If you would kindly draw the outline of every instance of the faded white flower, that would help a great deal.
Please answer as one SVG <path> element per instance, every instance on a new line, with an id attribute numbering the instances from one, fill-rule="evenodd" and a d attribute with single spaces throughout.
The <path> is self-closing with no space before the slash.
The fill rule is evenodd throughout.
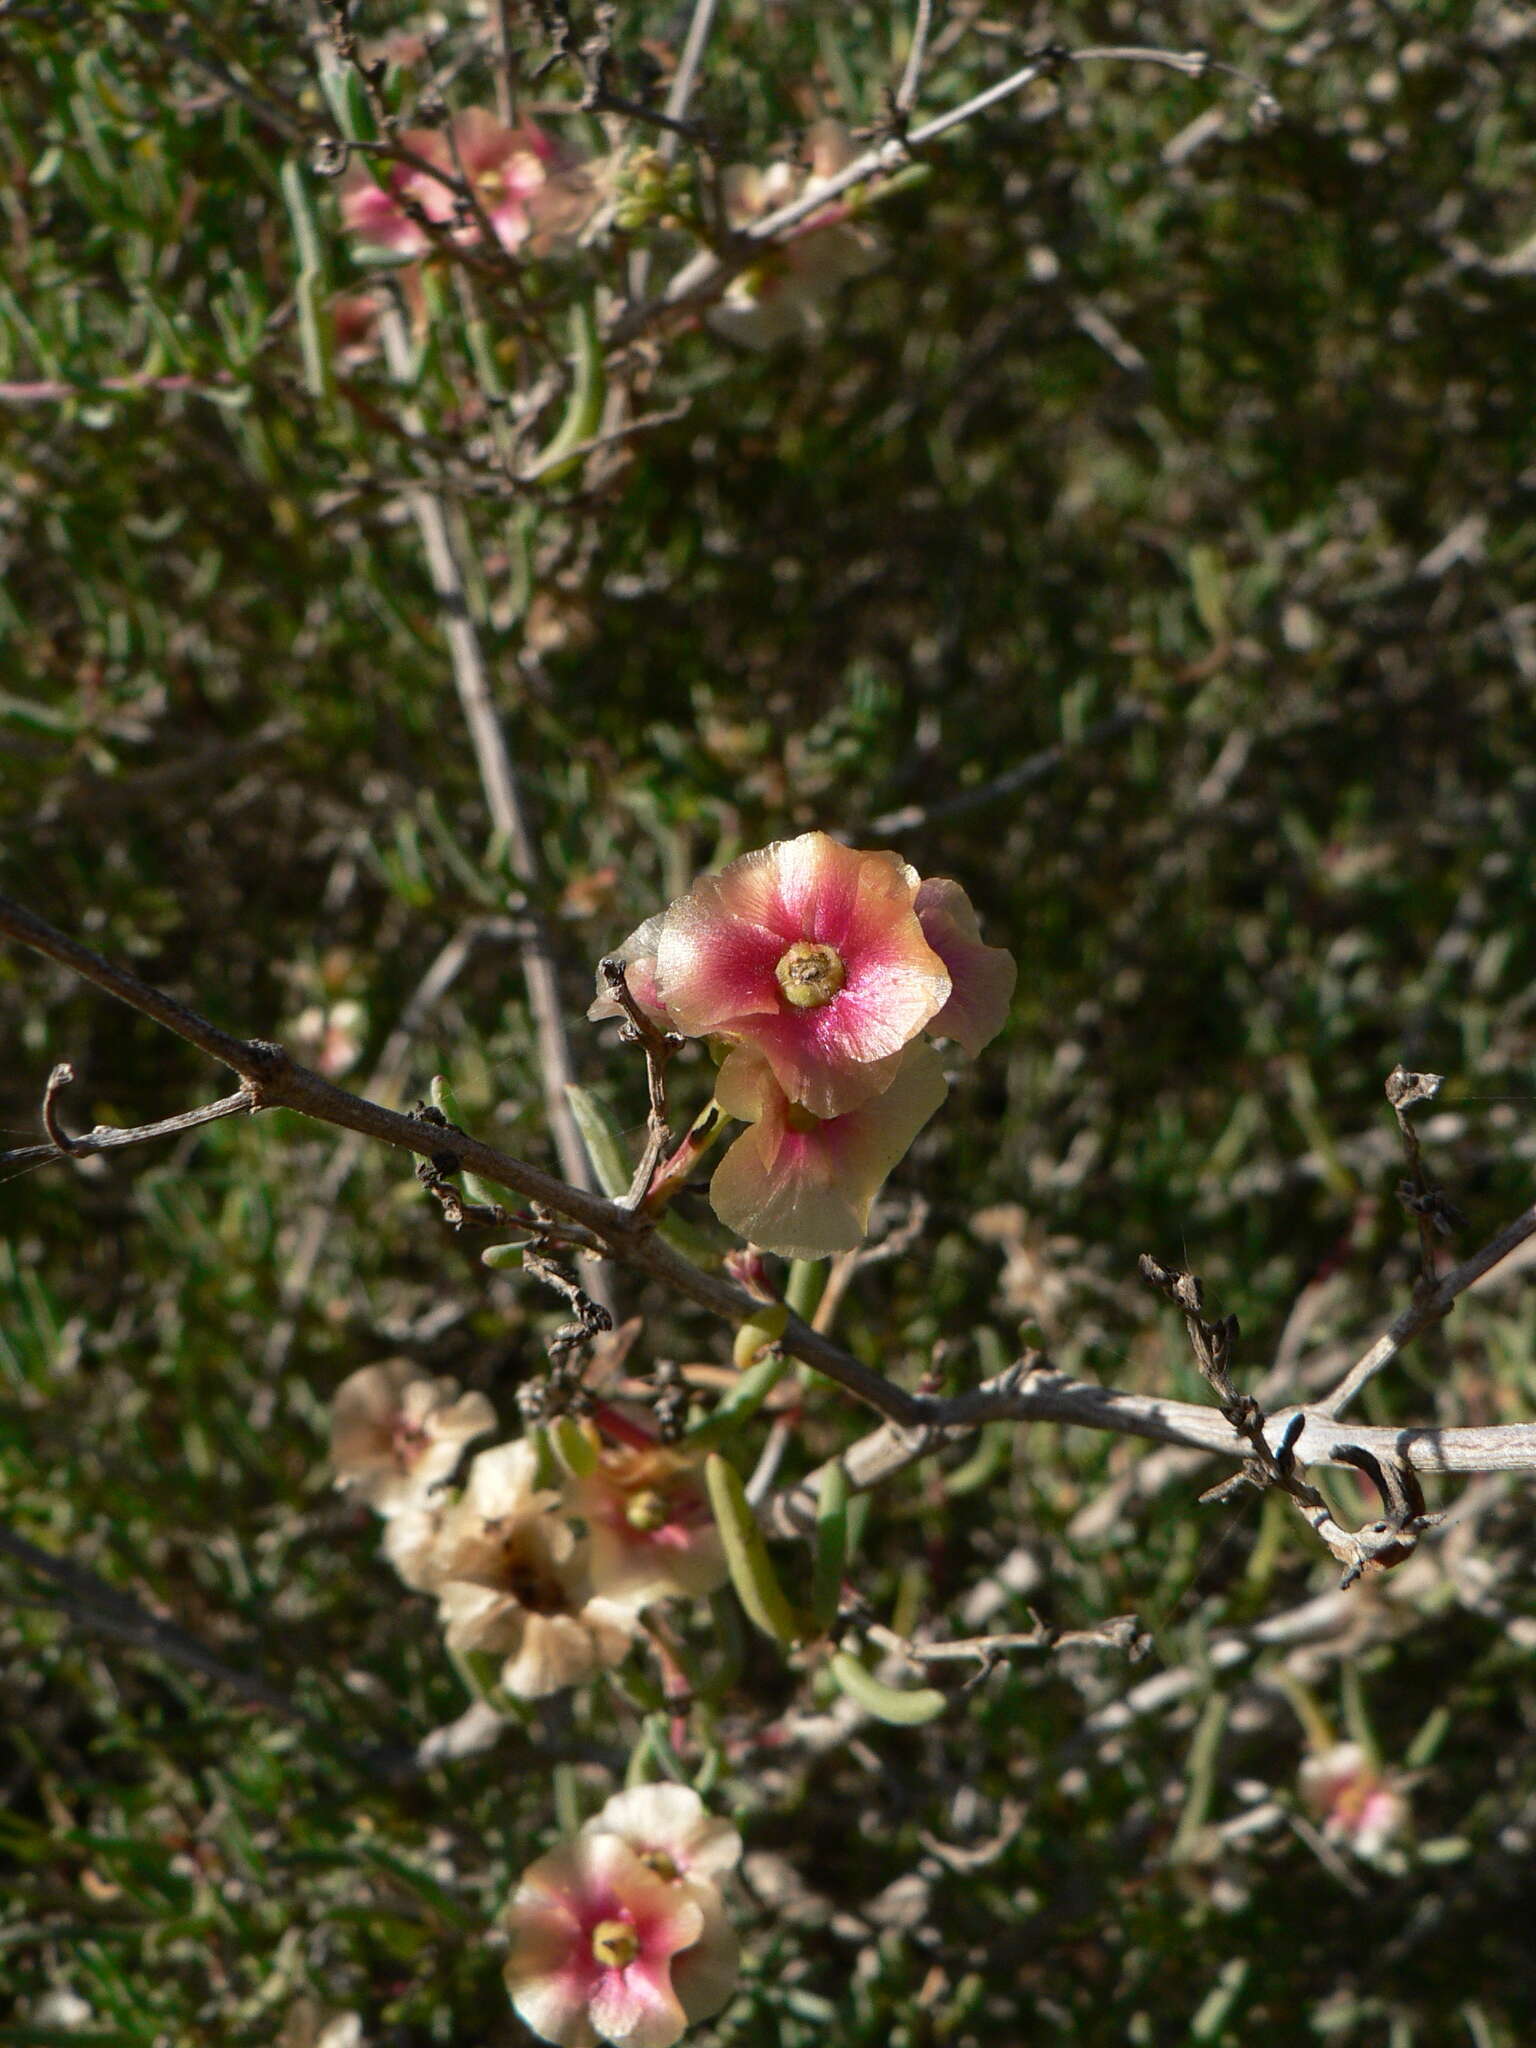
<path id="1" fill-rule="evenodd" d="M 356 1492 L 383 1516 L 391 1517 L 425 1502 L 429 1493 L 452 1475 L 466 1442 L 496 1426 L 496 1414 L 484 1394 L 462 1392 L 454 1379 L 425 1377 L 411 1361 L 400 1358 L 361 1368 L 342 1383 L 333 1398 L 330 1453 L 338 1487 Z"/>
<path id="2" fill-rule="evenodd" d="M 819 304 L 845 282 L 865 274 L 881 261 L 884 251 L 878 235 L 850 214 L 846 201 L 837 198 L 790 230 L 786 241 L 765 247 L 761 260 L 732 281 L 721 300 L 703 316 L 715 333 L 757 350 L 789 337 L 816 338 L 826 325 Z M 740 230 L 796 199 L 814 194 L 850 163 L 857 153 L 842 123 L 830 119 L 815 124 L 807 136 L 808 167 L 780 162 L 764 170 L 746 164 L 728 167 L 721 183 L 729 224 Z"/>
<path id="3" fill-rule="evenodd" d="M 558 1512 L 559 1493 L 537 1487 L 537 1455 L 532 1444 L 521 1441 L 494 1447 L 474 1459 L 463 1496 L 444 1511 L 424 1568 L 435 1588 L 450 1648 L 502 1656 L 500 1682 L 509 1694 L 534 1699 L 587 1679 L 597 1670 L 617 1664 L 628 1651 L 635 1629 L 635 1607 L 594 1594 L 586 1546 Z"/>

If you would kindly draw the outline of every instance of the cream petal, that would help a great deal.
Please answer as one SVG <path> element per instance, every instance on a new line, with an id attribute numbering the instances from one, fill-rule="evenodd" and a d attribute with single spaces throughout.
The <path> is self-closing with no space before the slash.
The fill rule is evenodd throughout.
<path id="1" fill-rule="evenodd" d="M 610 1832 L 625 1840 L 641 1856 L 659 1850 L 668 1856 L 682 1876 L 709 1879 L 724 1874 L 739 1861 L 743 1844 L 737 1830 L 726 1820 L 710 1814 L 700 1794 L 692 1788 L 667 1781 L 631 1787 L 609 1797 L 599 1813 L 586 1822 L 583 1832 Z"/>
<path id="2" fill-rule="evenodd" d="M 859 1109 L 825 1121 L 805 1132 L 790 1128 L 784 1102 L 769 1103 L 760 1120 L 744 1132 L 723 1158 L 711 1183 L 710 1198 L 718 1216 L 729 1227 L 768 1250 L 790 1257 L 817 1257 L 852 1248 L 863 1236 L 874 1195 L 918 1132 L 940 1106 L 948 1089 L 941 1063 L 926 1042 L 909 1045 L 886 1091 Z"/>
<path id="3" fill-rule="evenodd" d="M 565 1902 L 532 1893 L 523 1905 L 521 1890 L 506 1914 L 513 1946 L 502 1971 L 515 2011 L 537 2035 L 564 2048 L 595 2048 L 598 2037 L 589 2017 L 590 1994 L 598 1969 L 589 1952 L 583 1955 L 583 1930 Z"/>
<path id="4" fill-rule="evenodd" d="M 998 1033 L 1006 1019 L 1017 979 L 1017 966 L 1010 952 L 982 943 L 977 916 L 963 888 L 949 878 L 931 878 L 921 885 L 915 907 L 929 945 L 941 957 L 953 983 L 949 1000 L 927 1028 L 935 1034 L 952 1038 L 973 1058 Z"/>
<path id="5" fill-rule="evenodd" d="M 706 1882 L 693 1882 L 688 1887 L 703 1910 L 705 1924 L 696 1942 L 672 1960 L 672 1985 L 691 2025 L 713 2016 L 727 2004 L 736 1987 L 740 1971 L 740 1944 L 714 1886 Z"/>
<path id="6" fill-rule="evenodd" d="M 441 1519 L 437 1509 L 419 1506 L 406 1506 L 386 1519 L 381 1548 L 384 1555 L 407 1586 L 419 1591 L 436 1591 L 442 1582 L 437 1558 Z"/>

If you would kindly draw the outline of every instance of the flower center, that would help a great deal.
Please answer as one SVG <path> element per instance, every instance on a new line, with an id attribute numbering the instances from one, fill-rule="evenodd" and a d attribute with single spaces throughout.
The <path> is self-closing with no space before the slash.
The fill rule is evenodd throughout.
<path id="1" fill-rule="evenodd" d="M 591 1952 L 595 1961 L 607 1968 L 623 1969 L 629 1966 L 638 1955 L 640 1944 L 634 1929 L 624 1920 L 608 1919 L 597 1923 L 591 1934 Z"/>
<path id="2" fill-rule="evenodd" d="M 396 1417 L 391 1432 L 390 1456 L 396 1470 L 403 1473 L 411 1471 L 428 1447 L 429 1439 L 425 1430 L 401 1417 Z"/>
<path id="3" fill-rule="evenodd" d="M 775 975 L 785 999 L 797 1009 L 811 1009 L 823 1006 L 832 1000 L 845 984 L 846 972 L 843 960 L 834 948 L 817 942 L 799 941 L 790 946 L 777 963 Z"/>
<path id="4" fill-rule="evenodd" d="M 652 1487 L 636 1493 L 629 1498 L 624 1511 L 626 1523 L 639 1533 L 651 1533 L 661 1528 L 668 1520 L 668 1504 L 664 1495 Z"/>
<path id="5" fill-rule="evenodd" d="M 816 1130 L 823 1120 L 800 1104 L 791 1102 L 785 1110 L 785 1121 L 788 1129 L 799 1134 L 805 1134 Z"/>
<path id="6" fill-rule="evenodd" d="M 675 1882 L 679 1876 L 679 1869 L 671 1855 L 663 1849 L 655 1848 L 640 1853 L 640 1861 L 660 1877 L 669 1882 Z"/>

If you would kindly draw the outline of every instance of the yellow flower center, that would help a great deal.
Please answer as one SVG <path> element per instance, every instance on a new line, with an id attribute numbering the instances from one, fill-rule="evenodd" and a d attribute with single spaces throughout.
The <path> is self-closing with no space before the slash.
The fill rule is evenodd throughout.
<path id="1" fill-rule="evenodd" d="M 642 1852 L 639 1860 L 660 1877 L 669 1882 L 677 1881 L 680 1873 L 677 1866 L 670 1854 L 663 1849 L 656 1848 Z"/>
<path id="2" fill-rule="evenodd" d="M 817 942 L 801 941 L 790 946 L 777 963 L 775 975 L 785 998 L 795 1008 L 804 1010 L 820 1007 L 831 1001 L 845 984 L 846 970 L 842 959 L 834 948 Z"/>
<path id="3" fill-rule="evenodd" d="M 785 1113 L 785 1123 L 791 1131 L 802 1134 L 815 1130 L 823 1120 L 799 1103 L 792 1103 L 787 1106 Z"/>
<path id="4" fill-rule="evenodd" d="M 624 1920 L 610 1919 L 599 1922 L 593 1929 L 591 1937 L 591 1950 L 594 1960 L 606 1968 L 624 1969 L 634 1961 L 639 1952 L 639 1940 L 633 1928 Z"/>
<path id="5" fill-rule="evenodd" d="M 638 1532 L 649 1533 L 661 1528 L 668 1520 L 668 1504 L 663 1494 L 655 1489 L 646 1489 L 632 1495 L 626 1505 L 624 1512 L 627 1523 Z"/>

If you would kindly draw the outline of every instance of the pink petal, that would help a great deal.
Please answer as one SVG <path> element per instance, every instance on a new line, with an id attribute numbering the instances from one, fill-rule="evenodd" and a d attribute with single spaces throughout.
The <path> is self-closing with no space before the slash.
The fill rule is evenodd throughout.
<path id="1" fill-rule="evenodd" d="M 622 1970 L 604 1970 L 588 2004 L 591 2021 L 598 2035 L 618 2048 L 670 2048 L 685 2032 L 689 2018 L 672 1986 L 670 1969 L 665 1956 L 656 1960 L 640 1959 Z"/>
<path id="2" fill-rule="evenodd" d="M 657 972 L 660 995 L 680 1031 L 691 1036 L 709 1035 L 735 1020 L 777 1013 L 784 1004 L 773 972 L 788 946 L 801 935 L 788 926 L 777 897 L 773 847 L 734 862 L 717 877 L 705 876 L 667 911 L 657 951 Z"/>
<path id="3" fill-rule="evenodd" d="M 427 236 L 403 211 L 394 192 L 380 187 L 363 166 L 357 165 L 350 170 L 343 181 L 341 193 L 341 216 L 345 229 L 369 246 L 410 254 L 420 253 L 429 246 Z"/>
<path id="4" fill-rule="evenodd" d="M 507 1916 L 512 1930 L 512 1948 L 503 1972 L 514 2009 L 535 2034 L 564 2048 L 594 2048 L 597 2038 L 589 2016 L 590 1999 L 600 1968 L 590 1951 L 590 1941 L 577 1918 L 563 1902 L 519 1904 L 525 1895 L 521 1888 Z"/>
<path id="5" fill-rule="evenodd" d="M 915 905 L 928 945 L 941 957 L 953 983 L 949 1000 L 927 1028 L 934 1033 L 954 1039 L 973 1058 L 995 1036 L 1005 1022 L 1017 977 L 1017 964 L 1007 950 L 983 944 L 975 911 L 963 889 L 951 879 L 935 878 L 923 881 Z"/>
<path id="6" fill-rule="evenodd" d="M 862 1107 L 802 1131 L 792 1128 L 786 1099 L 767 1099 L 761 1117 L 733 1145 L 714 1174 L 709 1195 L 718 1216 L 730 1228 L 768 1250 L 790 1257 L 816 1257 L 851 1248 L 862 1239 L 873 1197 L 918 1132 L 940 1106 L 948 1089 L 940 1061 L 924 1042 L 910 1045 L 886 1091 Z"/>

